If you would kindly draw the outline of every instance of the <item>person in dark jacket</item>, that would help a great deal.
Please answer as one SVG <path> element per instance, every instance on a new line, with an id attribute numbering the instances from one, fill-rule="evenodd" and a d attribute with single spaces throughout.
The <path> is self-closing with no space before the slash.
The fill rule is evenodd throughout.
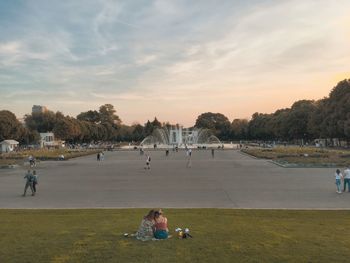
<path id="1" fill-rule="evenodd" d="M 25 185 L 23 197 L 24 196 L 26 195 L 26 190 L 27 192 L 28 187 L 30 187 L 32 194 L 33 197 L 35 194 L 33 187 L 34 178 L 31 172 L 30 171 L 29 169 L 24 177 L 25 180 L 26 178 L 26 183 Z"/>

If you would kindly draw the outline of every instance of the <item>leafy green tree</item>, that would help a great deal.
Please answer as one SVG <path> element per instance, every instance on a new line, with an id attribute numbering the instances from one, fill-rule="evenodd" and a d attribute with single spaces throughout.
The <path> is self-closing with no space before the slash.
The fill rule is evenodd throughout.
<path id="1" fill-rule="evenodd" d="M 199 128 L 210 129 L 219 139 L 224 140 L 230 139 L 231 125 L 231 124 L 228 118 L 224 115 L 220 113 L 214 113 L 208 112 L 202 114 L 198 116 L 195 125 L 195 127 Z"/>
<path id="2" fill-rule="evenodd" d="M 325 138 L 327 137 L 327 133 L 322 124 L 326 113 L 325 110 L 326 98 L 325 98 L 315 102 L 315 110 L 310 114 L 308 123 L 307 127 L 308 133 L 310 137 L 315 139 L 318 138 Z"/>
<path id="3" fill-rule="evenodd" d="M 120 117 L 115 114 L 116 112 L 113 105 L 109 104 L 105 104 L 100 107 L 99 112 L 101 123 L 109 123 L 118 126 L 122 123 L 121 122 Z"/>
<path id="4" fill-rule="evenodd" d="M 316 109 L 315 101 L 306 100 L 302 100 L 294 103 L 285 119 L 286 127 L 288 131 L 288 137 L 291 139 L 310 139 L 311 135 L 308 129 L 308 123 L 313 113 Z"/>
<path id="5" fill-rule="evenodd" d="M 145 125 L 144 130 L 144 135 L 147 136 L 151 135 L 154 129 L 154 128 L 151 122 L 150 123 L 149 119 Z"/>
<path id="6" fill-rule="evenodd" d="M 116 127 L 112 123 L 106 122 L 102 123 L 99 125 L 104 127 L 105 134 L 104 132 L 103 140 L 107 140 L 112 141 L 117 140 L 117 137 L 118 135 Z M 119 130 L 121 127 L 122 126 L 119 126 Z"/>
<path id="7" fill-rule="evenodd" d="M 25 128 L 24 134 L 21 140 L 18 140 L 22 143 L 27 144 L 38 144 L 41 138 L 39 133 L 35 130 L 30 130 Z"/>
<path id="8" fill-rule="evenodd" d="M 252 118 L 249 123 L 249 134 L 252 139 L 269 140 L 274 139 L 274 136 L 270 122 L 271 122 L 272 118 L 272 114 L 253 113 Z"/>
<path id="9" fill-rule="evenodd" d="M 1 110 L 0 113 L 0 141 L 8 139 L 14 139 L 20 141 L 22 141 L 26 131 L 22 124 L 17 120 L 16 116 L 12 112 L 5 110 Z"/>
<path id="10" fill-rule="evenodd" d="M 140 141 L 145 137 L 144 132 L 144 128 L 143 126 L 139 124 L 136 124 L 132 126 L 132 140 L 135 141 Z"/>
<path id="11" fill-rule="evenodd" d="M 321 124 L 321 128 L 325 131 L 327 137 L 332 138 L 349 138 L 345 132 L 346 130 L 345 124 L 349 121 L 350 103 L 350 80 L 343 80 L 336 85 L 331 91 L 328 99 L 325 99 L 322 111 L 323 115 L 323 119 Z"/>
<path id="12" fill-rule="evenodd" d="M 248 135 L 249 121 L 246 119 L 235 119 L 232 121 L 231 128 L 231 138 L 242 140 L 240 139 L 247 139 Z"/>
<path id="13" fill-rule="evenodd" d="M 152 123 L 153 129 L 160 128 L 162 127 L 161 123 L 158 121 L 156 117 L 155 117 Z"/>
<path id="14" fill-rule="evenodd" d="M 81 121 L 86 121 L 98 124 L 101 121 L 100 114 L 99 112 L 90 110 L 89 111 L 80 113 L 81 114 L 77 115 L 77 119 Z"/>
<path id="15" fill-rule="evenodd" d="M 57 116 L 56 121 L 55 127 L 54 127 L 53 131 L 56 137 L 69 142 L 75 142 L 79 140 L 81 133 L 80 125 L 79 124 L 77 120 L 71 117 L 66 117 L 62 115 L 59 111 L 56 115 Z"/>
<path id="16" fill-rule="evenodd" d="M 108 140 L 106 139 L 110 136 L 107 133 L 107 131 L 104 125 L 96 125 L 96 139 L 94 140 Z"/>
<path id="17" fill-rule="evenodd" d="M 48 112 L 40 113 L 33 113 L 30 115 L 25 115 L 25 123 L 27 127 L 31 130 L 36 130 L 40 133 L 41 132 L 45 132 L 52 131 L 54 128 L 56 121 L 56 115 L 55 113 L 51 111 L 46 111 Z"/>
<path id="18" fill-rule="evenodd" d="M 133 128 L 130 126 L 125 125 L 121 125 L 117 138 L 120 141 L 131 141 L 133 140 L 132 136 Z"/>
<path id="19" fill-rule="evenodd" d="M 269 129 L 271 129 L 272 137 L 276 139 L 284 140 L 288 140 L 290 139 L 288 133 L 288 123 L 287 119 L 290 112 L 290 109 L 280 109 L 271 115 L 271 118 L 268 125 L 269 125 Z"/>

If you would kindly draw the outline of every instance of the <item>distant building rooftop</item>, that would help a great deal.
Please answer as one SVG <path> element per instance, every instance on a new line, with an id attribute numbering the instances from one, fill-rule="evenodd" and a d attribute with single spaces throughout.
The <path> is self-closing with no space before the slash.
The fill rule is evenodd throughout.
<path id="1" fill-rule="evenodd" d="M 1 144 L 8 144 L 15 145 L 19 144 L 19 142 L 15 140 L 5 140 L 1 142 L 0 143 Z"/>
<path id="2" fill-rule="evenodd" d="M 33 105 L 32 109 L 32 113 L 44 113 L 48 111 L 48 110 L 46 106 L 37 105 Z"/>

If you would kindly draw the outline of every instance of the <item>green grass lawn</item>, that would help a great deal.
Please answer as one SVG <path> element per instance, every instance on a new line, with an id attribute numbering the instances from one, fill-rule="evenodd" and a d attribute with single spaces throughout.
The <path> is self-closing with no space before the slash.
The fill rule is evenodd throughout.
<path id="1" fill-rule="evenodd" d="M 348 262 L 350 257 L 350 211 L 302 211 L 280 210 L 236 210 L 214 209 L 168 209 L 164 211 L 169 221 L 169 227 L 172 233 L 176 227 L 189 227 L 194 238 L 185 240 L 178 239 L 175 235 L 170 240 L 141 242 L 132 238 L 123 238 L 123 233 L 136 231 L 142 216 L 148 210 L 142 209 L 121 209 L 95 210 L 0 210 L 0 262 L 146 262 Z"/>
<path id="2" fill-rule="evenodd" d="M 269 159 L 282 163 L 289 163 L 311 165 L 309 164 L 320 165 L 332 165 L 344 167 L 345 166 L 350 165 L 350 150 L 345 150 L 323 149 L 312 147 L 284 147 L 279 146 L 274 148 L 267 148 L 253 147 L 246 149 L 241 150 L 246 153 L 254 156 L 258 158 L 262 158 Z"/>

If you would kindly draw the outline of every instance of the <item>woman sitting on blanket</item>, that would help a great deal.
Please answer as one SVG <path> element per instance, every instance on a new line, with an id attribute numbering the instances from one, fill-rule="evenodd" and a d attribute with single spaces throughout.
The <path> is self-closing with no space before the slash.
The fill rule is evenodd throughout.
<path id="1" fill-rule="evenodd" d="M 139 229 L 136 234 L 136 238 L 140 240 L 145 241 L 154 239 L 154 216 L 155 212 L 154 210 L 150 210 L 148 214 L 143 218 L 141 223 Z"/>
<path id="2" fill-rule="evenodd" d="M 168 231 L 167 219 L 163 214 L 162 210 L 160 208 L 159 210 L 154 212 L 154 219 L 155 223 L 154 227 L 155 227 L 154 237 L 157 239 L 167 239 L 169 230 Z"/>

